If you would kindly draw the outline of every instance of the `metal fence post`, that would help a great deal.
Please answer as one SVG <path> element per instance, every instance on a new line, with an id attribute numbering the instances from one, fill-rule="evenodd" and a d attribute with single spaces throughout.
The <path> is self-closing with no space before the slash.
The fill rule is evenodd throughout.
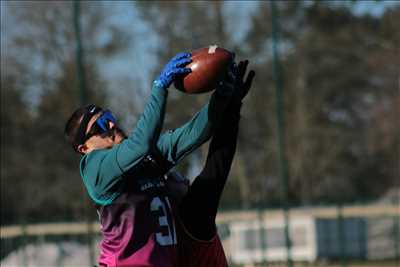
<path id="1" fill-rule="evenodd" d="M 28 239 L 27 226 L 25 222 L 22 222 L 21 226 L 22 234 L 21 249 L 22 247 L 22 261 L 23 266 L 29 266 L 29 262 L 27 253 Z"/>
<path id="2" fill-rule="evenodd" d="M 393 217 L 394 222 L 393 229 L 393 234 L 395 249 L 395 260 L 398 267 L 400 264 L 400 215 L 398 215 Z"/>
<path id="3" fill-rule="evenodd" d="M 400 264 L 400 213 L 396 213 L 398 214 L 394 216 L 394 226 L 393 233 L 394 231 L 395 254 L 395 260 L 398 267 Z M 399 187 L 396 194 L 395 195 L 394 203 L 398 208 L 399 212 L 400 210 L 400 187 Z"/>
<path id="4" fill-rule="evenodd" d="M 346 250 L 345 245 L 346 247 L 345 240 L 345 235 L 344 222 L 343 213 L 342 208 L 343 210 L 342 204 L 339 204 L 337 207 L 337 218 L 338 236 L 340 259 L 342 267 L 346 267 L 347 266 L 346 255 Z"/>
<path id="5" fill-rule="evenodd" d="M 84 52 L 81 35 L 81 26 L 80 22 L 81 12 L 81 2 L 78 0 L 73 0 L 73 20 L 75 32 L 76 42 L 76 53 L 77 75 L 77 79 L 79 84 L 78 88 L 80 93 L 80 102 L 81 106 L 85 105 L 88 100 L 88 96 L 86 87 L 86 83 L 84 64 Z M 94 259 L 93 236 L 92 221 L 90 217 L 89 211 L 91 209 L 89 204 L 85 204 L 86 217 L 87 225 L 87 239 L 89 255 L 89 261 L 91 266 L 94 266 Z"/>
<path id="6" fill-rule="evenodd" d="M 273 65 L 273 75 L 276 85 L 276 105 L 278 140 L 278 145 L 280 168 L 281 184 L 282 182 L 281 195 L 283 204 L 284 222 L 284 229 L 286 252 L 287 267 L 292 267 L 293 265 L 292 261 L 290 232 L 289 203 L 289 176 L 288 163 L 285 150 L 285 129 L 283 103 L 283 88 L 282 84 L 283 82 L 279 58 L 278 48 L 279 38 L 279 17 L 276 5 L 276 1 L 269 1 L 270 5 L 272 22 L 272 33 Z"/>
<path id="7" fill-rule="evenodd" d="M 80 104 L 82 105 L 86 104 L 88 98 L 86 90 L 84 62 L 84 53 L 81 36 L 81 32 L 80 17 L 81 17 L 80 2 L 79 0 L 73 0 L 73 19 L 76 41 L 76 65 L 77 69 L 76 73 L 77 75 L 78 85 L 80 100 Z"/>
<path id="8" fill-rule="evenodd" d="M 260 236 L 260 240 L 261 256 L 261 260 L 262 266 L 267 266 L 267 259 L 266 252 L 267 248 L 266 239 L 266 229 L 264 226 L 264 220 L 263 211 L 264 210 L 260 209 L 258 211 L 258 216 Z"/>

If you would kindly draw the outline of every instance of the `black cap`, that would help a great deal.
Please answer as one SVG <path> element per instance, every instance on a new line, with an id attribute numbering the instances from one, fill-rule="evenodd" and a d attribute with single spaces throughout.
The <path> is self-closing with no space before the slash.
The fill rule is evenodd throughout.
<path id="1" fill-rule="evenodd" d="M 86 141 L 86 138 L 85 140 L 87 126 L 91 118 L 96 114 L 102 111 L 102 108 L 95 106 L 97 105 L 92 104 L 85 107 L 85 111 L 81 121 L 77 132 L 74 141 L 74 145 L 75 149 Z"/>

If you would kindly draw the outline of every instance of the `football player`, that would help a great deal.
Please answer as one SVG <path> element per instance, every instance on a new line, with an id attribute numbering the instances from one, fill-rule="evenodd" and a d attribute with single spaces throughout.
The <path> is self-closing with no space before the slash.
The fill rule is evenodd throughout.
<path id="1" fill-rule="evenodd" d="M 233 86 L 233 94 L 227 108 L 224 112 L 220 124 L 216 128 L 211 141 L 205 165 L 202 171 L 196 178 L 178 205 L 178 242 L 178 266 L 205 267 L 223 267 L 228 266 L 222 245 L 218 235 L 215 221 L 220 198 L 229 173 L 236 148 L 240 115 L 242 100 L 247 94 L 251 87 L 252 81 L 255 75 L 255 71 L 250 71 L 246 79 L 244 81 L 248 60 L 241 61 L 234 71 L 234 75 L 230 79 L 230 83 L 225 86 Z"/>
<path id="2" fill-rule="evenodd" d="M 209 102 L 188 122 L 180 128 L 161 134 L 168 92 L 168 88 L 175 79 L 191 71 L 186 65 L 191 62 L 191 55 L 187 53 L 180 53 L 167 64 L 153 84 L 150 98 L 136 126 L 130 134 L 126 135 L 118 126 L 116 119 L 110 111 L 91 105 L 77 109 L 66 123 L 65 136 L 76 152 L 81 153 L 80 172 L 89 196 L 97 206 L 101 227 L 102 239 L 100 246 L 99 266 L 178 266 L 180 261 L 178 245 L 180 238 L 177 231 L 179 213 L 186 214 L 187 207 L 178 208 L 178 203 L 166 185 L 170 175 L 169 170 L 179 163 L 183 158 L 209 139 L 231 98 L 233 87 L 229 82 L 222 82 L 218 85 Z M 189 190 L 188 197 L 195 194 Z M 184 225 L 187 226 L 186 219 L 183 219 Z"/>

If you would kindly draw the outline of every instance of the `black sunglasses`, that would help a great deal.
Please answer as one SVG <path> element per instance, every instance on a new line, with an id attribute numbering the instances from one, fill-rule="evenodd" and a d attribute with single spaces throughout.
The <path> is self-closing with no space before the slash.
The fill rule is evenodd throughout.
<path id="1" fill-rule="evenodd" d="M 107 134 L 110 129 L 109 122 L 116 124 L 116 119 L 108 109 L 104 111 L 100 108 L 94 105 L 90 105 L 86 107 L 86 112 L 83 117 L 75 139 L 76 148 L 80 145 L 85 143 L 88 139 L 95 135 L 103 135 Z M 86 133 L 87 126 L 91 118 L 95 115 L 99 113 L 99 112 L 103 112 L 96 120 L 91 127 L 88 133 Z"/>

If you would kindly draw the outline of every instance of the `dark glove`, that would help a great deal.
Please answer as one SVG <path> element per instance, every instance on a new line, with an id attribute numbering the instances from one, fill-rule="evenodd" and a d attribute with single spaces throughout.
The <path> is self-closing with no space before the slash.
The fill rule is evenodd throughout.
<path id="1" fill-rule="evenodd" d="M 154 81 L 156 85 L 162 88 L 167 89 L 175 79 L 181 75 L 186 74 L 191 72 L 191 68 L 186 68 L 185 66 L 191 62 L 192 62 L 191 55 L 190 53 L 179 53 L 167 63 L 156 80 Z"/>
<path id="2" fill-rule="evenodd" d="M 221 96 L 227 97 L 231 97 L 233 95 L 235 88 L 235 83 L 237 78 L 236 75 L 235 71 L 232 64 L 231 68 L 229 70 L 226 74 L 223 79 L 218 82 L 216 89 L 216 93 Z"/>
<path id="3" fill-rule="evenodd" d="M 232 101 L 236 104 L 241 104 L 242 101 L 249 91 L 251 87 L 253 80 L 255 76 L 255 71 L 251 70 L 248 74 L 246 79 L 244 81 L 244 79 L 249 61 L 245 60 L 246 61 L 240 61 L 238 65 L 233 67 L 235 74 L 235 83 L 234 90 L 232 98 Z"/>

